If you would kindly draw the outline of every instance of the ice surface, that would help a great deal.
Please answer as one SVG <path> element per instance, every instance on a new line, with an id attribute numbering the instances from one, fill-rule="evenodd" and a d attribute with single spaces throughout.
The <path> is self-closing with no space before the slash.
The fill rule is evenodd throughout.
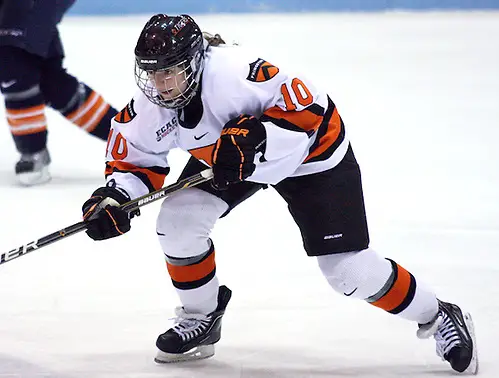
<path id="1" fill-rule="evenodd" d="M 217 247 L 217 270 L 221 281 L 235 292 L 225 317 L 223 337 L 213 359 L 180 365 L 157 366 L 153 361 L 156 336 L 167 328 L 177 302 L 155 234 L 155 219 L 159 206 L 157 202 L 143 209 L 141 217 L 133 222 L 132 232 L 120 238 L 97 243 L 79 234 L 0 267 L 0 377 L 70 378 L 261 377 L 402 377 L 413 378 L 453 376 L 448 366 L 435 357 L 433 341 L 417 340 L 415 325 L 355 300 L 336 295 L 323 279 L 314 259 L 308 258 L 302 249 L 300 235 L 280 197 L 271 189 L 257 194 L 220 222 L 212 235 Z M 255 59 L 261 57 L 278 65 L 292 63 L 323 84 L 338 106 L 361 167 L 373 248 L 411 270 L 419 282 L 429 283 L 442 299 L 456 302 L 474 315 L 482 368 L 481 377 L 497 378 L 499 367 L 498 355 L 499 199 L 499 74 L 499 13 L 388 13 L 384 14 L 214 15 L 196 17 L 203 29 L 219 33 L 256 51 Z M 51 184 L 34 188 L 18 188 L 12 172 L 17 156 L 6 125 L 0 129 L 0 171 L 1 249 L 5 251 L 79 221 L 81 204 L 103 180 L 105 144 L 82 133 L 54 112 L 49 112 L 49 147 L 53 159 Z M 66 18 L 61 26 L 68 70 L 103 94 L 115 107 L 122 108 L 134 94 L 133 50 L 138 34 L 149 15 L 124 18 Z M 173 154 L 170 183 L 177 177 L 187 156 L 180 152 Z"/>

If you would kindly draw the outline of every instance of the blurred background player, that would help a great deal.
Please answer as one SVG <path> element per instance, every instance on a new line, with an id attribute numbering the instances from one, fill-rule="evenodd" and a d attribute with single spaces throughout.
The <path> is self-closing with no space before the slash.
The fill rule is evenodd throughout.
<path id="1" fill-rule="evenodd" d="M 48 181 L 50 177 L 48 169 L 50 157 L 47 147 L 47 124 L 45 114 L 45 107 L 50 106 L 71 122 L 87 132 L 103 140 L 107 139 L 111 119 L 118 112 L 91 88 L 66 72 L 62 65 L 64 57 L 64 52 L 57 26 L 64 14 L 76 0 L 41 1 L 25 0 L 0 0 L 0 89 L 4 97 L 7 121 L 17 149 L 22 156 L 15 166 L 15 172 L 21 184 L 34 185 Z"/>

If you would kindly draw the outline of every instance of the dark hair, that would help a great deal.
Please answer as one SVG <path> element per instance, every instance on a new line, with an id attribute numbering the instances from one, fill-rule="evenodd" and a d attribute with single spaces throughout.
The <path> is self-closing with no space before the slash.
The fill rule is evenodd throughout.
<path id="1" fill-rule="evenodd" d="M 209 46 L 218 46 L 222 44 L 226 44 L 226 43 L 219 34 L 217 34 L 213 35 L 207 32 L 203 32 L 203 36 L 208 43 Z"/>

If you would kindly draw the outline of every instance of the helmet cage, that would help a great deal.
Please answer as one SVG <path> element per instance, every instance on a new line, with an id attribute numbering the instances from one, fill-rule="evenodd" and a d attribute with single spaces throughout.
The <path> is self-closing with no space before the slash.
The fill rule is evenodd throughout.
<path id="1" fill-rule="evenodd" d="M 138 87 L 151 102 L 159 106 L 172 109 L 180 108 L 188 104 L 195 94 L 198 87 L 201 71 L 202 59 L 194 57 L 189 62 L 186 58 L 172 66 L 161 68 L 145 70 L 139 64 L 137 58 L 135 66 L 135 79 Z M 159 86 L 159 90 L 163 89 L 167 92 L 177 92 L 173 97 L 163 96 L 158 90 Z M 165 73 L 163 76 L 164 83 L 158 83 L 155 78 L 158 73 Z"/>

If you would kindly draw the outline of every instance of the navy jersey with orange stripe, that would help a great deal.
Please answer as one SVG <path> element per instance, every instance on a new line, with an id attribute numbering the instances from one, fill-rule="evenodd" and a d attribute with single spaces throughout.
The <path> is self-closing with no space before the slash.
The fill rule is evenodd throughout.
<path id="1" fill-rule="evenodd" d="M 181 148 L 208 166 L 212 165 L 212 152 L 225 123 L 241 114 L 250 114 L 260 119 L 265 128 L 267 137 L 265 152 L 255 157 L 256 171 L 246 180 L 259 183 L 275 184 L 288 177 L 305 175 L 325 171 L 337 165 L 345 156 L 349 143 L 345 135 L 344 124 L 334 104 L 325 91 L 299 72 L 260 58 L 256 55 L 237 46 L 208 47 L 201 85 L 201 91 L 184 109 L 174 110 L 163 108 L 152 103 L 139 91 L 132 100 L 114 119 L 108 144 L 106 177 L 114 181 L 133 198 L 159 187 L 168 171 L 167 153 L 174 148 Z"/>

